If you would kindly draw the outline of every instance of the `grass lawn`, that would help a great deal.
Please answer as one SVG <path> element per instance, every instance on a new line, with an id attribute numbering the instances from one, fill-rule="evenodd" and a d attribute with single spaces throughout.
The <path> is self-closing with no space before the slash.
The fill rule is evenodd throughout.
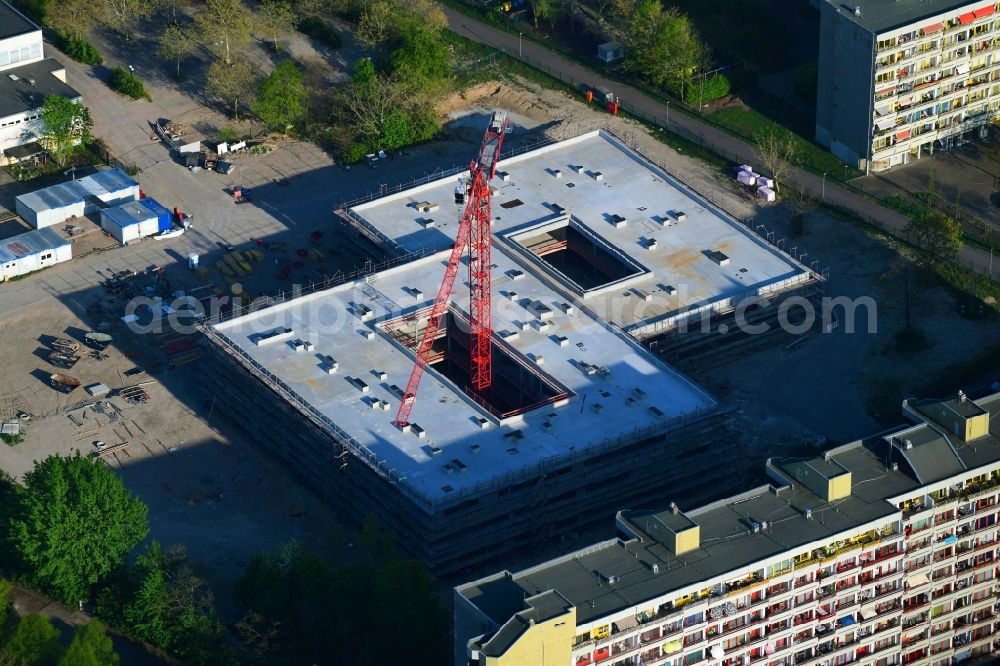
<path id="1" fill-rule="evenodd" d="M 861 175 L 860 171 L 848 168 L 835 156 L 785 127 L 754 110 L 733 106 L 720 109 L 705 116 L 707 120 L 731 133 L 753 143 L 758 133 L 772 131 L 793 136 L 797 148 L 796 165 L 816 173 L 828 172 L 830 176 L 839 180 L 852 178 Z"/>

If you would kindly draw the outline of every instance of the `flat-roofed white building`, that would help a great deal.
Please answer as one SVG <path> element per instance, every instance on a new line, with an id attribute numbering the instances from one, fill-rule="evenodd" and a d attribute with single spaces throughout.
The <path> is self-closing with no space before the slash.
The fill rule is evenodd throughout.
<path id="1" fill-rule="evenodd" d="M 4 0 L 0 0 L 0 164 L 21 159 L 20 147 L 35 144 L 42 134 L 43 124 L 40 118 L 40 111 L 46 95 L 57 95 L 66 97 L 79 103 L 82 99 L 79 93 L 66 83 L 65 69 L 57 60 L 45 57 L 42 33 L 40 28 Z M 26 150 L 27 154 L 33 154 L 33 150 Z"/>
<path id="2" fill-rule="evenodd" d="M 204 326 L 221 367 L 205 376 L 219 383 L 218 396 L 246 416 L 247 432 L 273 448 L 318 490 L 359 516 L 375 510 L 410 551 L 441 573 L 476 566 L 520 549 L 529 549 L 591 522 L 602 508 L 645 502 L 666 486 L 687 497 L 716 492 L 731 481 L 724 462 L 733 455 L 730 410 L 640 343 L 640 338 L 701 311 L 724 313 L 746 294 L 776 294 L 819 279 L 809 268 L 777 249 L 607 133 L 595 132 L 499 161 L 492 202 L 493 384 L 489 393 L 480 395 L 469 387 L 469 287 L 461 278 L 456 282 L 406 429 L 392 424 L 448 260 L 465 202 L 464 187 L 454 175 L 338 213 L 360 241 L 374 243 L 397 264 L 368 276 Z M 280 436 L 268 431 L 282 423 Z"/>
<path id="3" fill-rule="evenodd" d="M 42 228 L 62 223 L 72 218 L 95 213 L 103 208 L 139 199 L 139 183 L 120 169 L 110 169 L 18 196 L 15 200 L 16 212 L 33 227 Z"/>
<path id="4" fill-rule="evenodd" d="M 72 243 L 53 229 L 32 230 L 0 241 L 0 282 L 39 270 L 72 258 Z"/>

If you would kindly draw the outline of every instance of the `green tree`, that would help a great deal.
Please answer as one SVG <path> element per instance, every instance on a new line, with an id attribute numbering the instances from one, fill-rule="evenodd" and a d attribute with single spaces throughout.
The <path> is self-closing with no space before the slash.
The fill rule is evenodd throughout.
<path id="1" fill-rule="evenodd" d="M 207 85 L 208 91 L 220 98 L 227 105 L 232 104 L 233 118 L 238 118 L 241 100 L 244 104 L 251 103 L 257 84 L 257 71 L 249 62 L 242 58 L 238 58 L 229 63 L 218 60 L 212 63 L 207 72 Z"/>
<path id="2" fill-rule="evenodd" d="M 23 487 L 19 488 L 15 517 L 11 521 L 11 538 L 15 551 L 29 578 L 35 585 L 64 602 L 74 605 L 87 596 L 89 590 L 103 576 L 122 564 L 129 553 L 148 534 L 147 507 L 130 493 L 118 476 L 98 459 L 81 457 L 78 452 L 72 457 L 51 456 L 43 460 L 25 475 Z"/>
<path id="3" fill-rule="evenodd" d="M 918 218 L 911 220 L 904 229 L 905 235 L 916 245 L 920 248 L 919 261 L 925 265 L 933 265 L 956 260 L 963 246 L 961 226 L 945 213 L 938 211 L 930 211 Z"/>
<path id="4" fill-rule="evenodd" d="M 92 620 L 87 624 L 79 628 L 75 631 L 73 640 L 65 654 L 58 662 L 58 666 L 117 666 L 120 662 L 119 656 L 115 652 L 111 638 L 107 636 L 104 625 L 96 620 Z"/>
<path id="5" fill-rule="evenodd" d="M 194 52 L 197 45 L 197 34 L 191 29 L 176 23 L 170 23 L 159 37 L 157 54 L 163 59 L 174 62 L 176 67 L 176 78 L 180 79 L 181 73 L 181 61 L 187 56 Z"/>
<path id="6" fill-rule="evenodd" d="M 356 62 L 352 76 L 352 82 L 356 85 L 363 85 L 368 83 L 376 77 L 376 69 L 373 60 L 369 57 L 365 57 L 360 59 Z"/>
<path id="7" fill-rule="evenodd" d="M 64 166 L 75 145 L 89 142 L 91 138 L 90 131 L 93 123 L 88 109 L 77 102 L 61 96 L 49 95 L 44 99 L 41 116 L 43 122 L 42 143 L 60 166 Z"/>
<path id="8" fill-rule="evenodd" d="M 300 70 L 292 60 L 284 60 L 274 70 L 261 84 L 257 98 L 253 104 L 253 111 L 262 121 L 274 130 L 285 131 L 305 115 L 308 93 L 304 84 L 304 78 Z"/>
<path id="9" fill-rule="evenodd" d="M 540 19 L 551 22 L 554 16 L 557 12 L 558 0 L 530 0 L 534 25 L 537 29 Z"/>
<path id="10" fill-rule="evenodd" d="M 692 78 L 698 70 L 703 68 L 710 59 L 708 49 L 700 39 L 689 17 L 674 7 L 664 10 L 659 0 L 642 0 L 631 14 L 627 38 L 626 65 L 631 71 L 641 74 L 658 86 L 669 86 L 683 99 Z"/>
<path id="11" fill-rule="evenodd" d="M 181 546 L 164 549 L 155 541 L 138 557 L 132 574 L 135 580 L 131 599 L 125 606 L 122 614 L 124 626 L 133 635 L 184 658 L 186 663 L 199 662 L 217 646 L 221 629 L 215 613 L 213 595 L 207 583 L 193 573 L 187 562 L 186 552 Z"/>
<path id="12" fill-rule="evenodd" d="M 296 15 L 292 6 L 284 0 L 265 0 L 261 4 L 255 22 L 258 27 L 273 39 L 275 52 L 280 50 L 279 38 L 292 32 L 296 23 Z"/>
<path id="13" fill-rule="evenodd" d="M 447 78 L 451 75 L 450 56 L 448 48 L 438 36 L 428 30 L 418 29 L 410 31 L 403 36 L 402 43 L 390 56 L 391 71 L 402 79 L 406 79 L 425 87 Z"/>
<path id="14" fill-rule="evenodd" d="M 221 55 L 227 64 L 233 62 L 233 51 L 239 51 L 247 45 L 253 25 L 253 16 L 240 0 L 207 0 L 195 16 L 195 20 L 203 35 L 202 39 L 217 53 Z"/>
<path id="15" fill-rule="evenodd" d="M 59 642 L 60 633 L 45 616 L 33 614 L 22 617 L 13 635 L 6 645 L 5 650 L 16 659 L 19 659 L 24 666 L 55 666 L 64 652 Z"/>
<path id="16" fill-rule="evenodd" d="M 663 9 L 659 0 L 641 0 L 629 14 L 626 32 L 628 36 L 625 63 L 627 69 L 644 76 L 650 76 L 663 54 L 658 52 L 657 32 L 662 21 Z"/>

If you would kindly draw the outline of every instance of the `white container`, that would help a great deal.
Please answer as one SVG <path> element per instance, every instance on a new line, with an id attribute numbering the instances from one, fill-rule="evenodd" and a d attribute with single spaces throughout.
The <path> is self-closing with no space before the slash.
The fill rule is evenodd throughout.
<path id="1" fill-rule="evenodd" d="M 194 270 L 198 268 L 199 262 L 199 255 L 196 253 L 190 253 L 188 256 L 188 266 L 190 270 Z"/>

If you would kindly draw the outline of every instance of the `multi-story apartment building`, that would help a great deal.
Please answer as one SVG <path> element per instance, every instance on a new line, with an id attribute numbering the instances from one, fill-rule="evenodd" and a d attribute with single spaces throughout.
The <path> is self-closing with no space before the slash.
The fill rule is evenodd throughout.
<path id="1" fill-rule="evenodd" d="M 42 32 L 40 28 L 6 2 L 0 0 L 0 165 L 40 151 L 40 147 L 22 148 L 34 143 L 40 138 L 43 126 L 39 113 L 47 95 L 60 95 L 79 102 L 81 95 L 66 83 L 65 69 L 57 60 L 45 57 Z"/>
<path id="2" fill-rule="evenodd" d="M 917 424 L 845 445 L 814 458 L 770 459 L 766 468 L 772 483 L 694 510 L 622 511 L 616 521 L 621 536 L 515 574 L 507 571 L 455 588 L 456 665 L 461 666 L 588 666 L 687 666 L 703 663 L 724 666 L 833 665 L 948 664 L 991 653 L 996 637 L 996 580 L 1000 542 L 1000 393 L 979 400 L 911 401 L 903 408 Z"/>
<path id="3" fill-rule="evenodd" d="M 849 3 L 822 0 L 821 7 L 816 128 L 816 139 L 847 164 L 868 171 L 884 170 L 976 136 L 984 137 L 989 123 L 1000 118 L 1000 13 L 996 2 L 960 0 L 853 0 Z"/>

